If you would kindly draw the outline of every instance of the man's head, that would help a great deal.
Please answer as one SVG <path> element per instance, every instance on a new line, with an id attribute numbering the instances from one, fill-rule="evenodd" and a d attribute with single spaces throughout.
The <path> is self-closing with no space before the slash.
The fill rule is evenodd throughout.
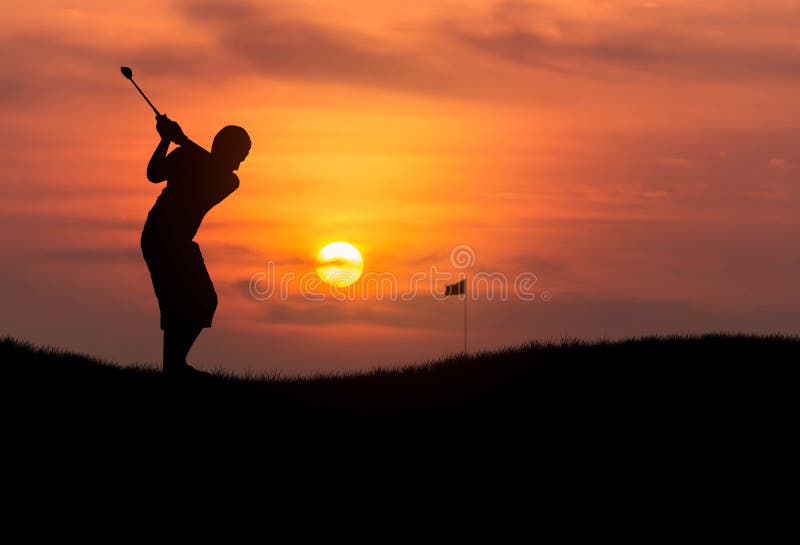
<path id="1" fill-rule="evenodd" d="M 229 125 L 221 129 L 214 138 L 211 151 L 213 157 L 226 169 L 237 170 L 240 164 L 247 156 L 251 147 L 251 141 L 246 131 L 241 127 Z"/>

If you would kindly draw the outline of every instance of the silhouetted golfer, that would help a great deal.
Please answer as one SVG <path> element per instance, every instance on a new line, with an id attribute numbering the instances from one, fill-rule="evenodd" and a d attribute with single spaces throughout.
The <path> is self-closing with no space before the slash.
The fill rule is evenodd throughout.
<path id="1" fill-rule="evenodd" d="M 217 296 L 198 245 L 193 239 L 206 213 L 239 187 L 239 178 L 233 173 L 248 154 L 252 143 L 245 129 L 235 126 L 226 126 L 215 136 L 210 153 L 187 138 L 177 123 L 159 114 L 156 127 L 161 139 L 148 165 L 147 177 L 153 184 L 167 180 L 167 184 L 150 211 L 141 236 L 141 248 L 150 273 L 160 309 L 161 328 L 164 332 L 163 359 L 164 374 L 186 376 L 207 374 L 190 367 L 186 361 L 186 355 L 204 327 L 210 327 L 217 304 Z M 179 147 L 167 155 L 170 142 L 176 143 Z"/>

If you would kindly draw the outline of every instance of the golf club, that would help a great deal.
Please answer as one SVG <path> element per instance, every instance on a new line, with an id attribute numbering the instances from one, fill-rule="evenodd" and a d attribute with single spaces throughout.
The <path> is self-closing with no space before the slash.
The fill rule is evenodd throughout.
<path id="1" fill-rule="evenodd" d="M 132 69 L 124 66 L 120 68 L 122 75 L 132 83 L 153 110 L 157 116 L 161 115 L 160 113 L 150 101 L 133 79 L 132 74 Z"/>

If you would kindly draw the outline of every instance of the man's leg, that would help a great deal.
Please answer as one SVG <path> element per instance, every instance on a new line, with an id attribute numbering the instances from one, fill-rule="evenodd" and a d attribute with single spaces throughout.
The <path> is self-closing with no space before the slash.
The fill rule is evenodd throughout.
<path id="1" fill-rule="evenodd" d="M 166 373 L 178 373 L 188 370 L 186 358 L 193 344 L 201 332 L 203 327 L 176 327 L 164 329 L 163 371 Z"/>
<path id="2" fill-rule="evenodd" d="M 178 329 L 174 328 L 164 328 L 163 356 L 163 372 L 166 374 L 176 373 L 180 372 L 185 364 L 184 357 L 181 353 L 182 352 L 180 340 L 181 336 Z"/>
<path id="3" fill-rule="evenodd" d="M 193 328 L 188 328 L 184 331 L 183 344 L 181 348 L 182 350 L 182 359 L 184 364 L 187 364 L 186 359 L 191 348 L 201 332 L 203 328 L 201 327 L 191 327 Z"/>

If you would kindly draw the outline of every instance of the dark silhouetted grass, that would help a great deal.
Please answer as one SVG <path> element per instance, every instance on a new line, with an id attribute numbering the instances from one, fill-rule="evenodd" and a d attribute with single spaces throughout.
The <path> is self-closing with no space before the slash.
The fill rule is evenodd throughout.
<path id="1" fill-rule="evenodd" d="M 581 419 L 601 425 L 604 421 L 622 419 L 644 427 L 659 422 L 692 420 L 693 416 L 712 427 L 715 414 L 744 419 L 773 401 L 772 393 L 795 384 L 794 373 L 800 353 L 800 337 L 712 334 L 699 336 L 646 337 L 620 341 L 566 341 L 550 343 L 535 342 L 495 351 L 449 357 L 405 367 L 375 369 L 369 372 L 298 377 L 240 377 L 230 373 L 218 373 L 208 381 L 177 383 L 165 379 L 158 371 L 144 367 L 122 367 L 84 355 L 33 346 L 7 337 L 0 342 L 4 396 L 20 401 L 20 409 L 81 410 L 85 414 L 120 411 L 150 415 L 178 409 L 191 414 L 217 412 L 264 415 L 274 422 L 304 417 L 317 419 L 372 416 L 385 417 L 442 417 L 504 422 L 510 420 L 528 422 L 533 430 L 537 425 Z"/>

